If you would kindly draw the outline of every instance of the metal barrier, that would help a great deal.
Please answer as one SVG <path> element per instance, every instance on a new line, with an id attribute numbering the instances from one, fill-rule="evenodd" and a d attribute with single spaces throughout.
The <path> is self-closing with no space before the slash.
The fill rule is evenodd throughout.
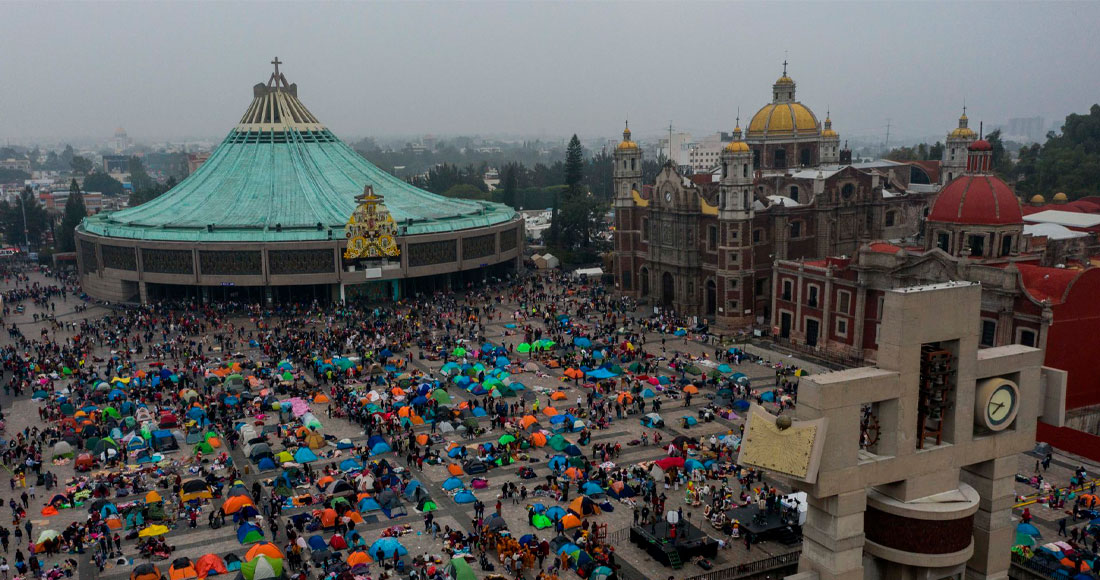
<path id="1" fill-rule="evenodd" d="M 733 580 L 748 577 L 765 572 L 797 564 L 801 554 L 800 550 L 727 568 L 689 577 L 683 580 Z"/>

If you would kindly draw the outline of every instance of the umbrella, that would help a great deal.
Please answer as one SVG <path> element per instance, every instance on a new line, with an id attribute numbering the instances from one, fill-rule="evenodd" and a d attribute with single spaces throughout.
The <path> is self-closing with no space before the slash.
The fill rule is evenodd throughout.
<path id="1" fill-rule="evenodd" d="M 1028 523 L 1021 523 L 1017 525 L 1016 530 L 1018 534 L 1022 533 L 1031 536 L 1037 537 L 1041 537 L 1041 534 L 1037 527 L 1032 524 Z"/>

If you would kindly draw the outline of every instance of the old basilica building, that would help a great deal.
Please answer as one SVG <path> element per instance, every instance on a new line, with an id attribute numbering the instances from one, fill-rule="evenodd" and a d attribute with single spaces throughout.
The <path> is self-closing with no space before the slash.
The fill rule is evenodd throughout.
<path id="1" fill-rule="evenodd" d="M 773 262 L 782 260 L 854 254 L 868 240 L 916 235 L 935 195 L 938 169 L 891 162 L 852 164 L 850 151 L 843 149 L 829 116 L 821 123 L 811 109 L 796 99 L 796 84 L 785 72 L 772 86 L 772 100 L 753 116 L 745 132 L 735 127 L 733 141 L 726 145 L 713 172 L 689 175 L 666 163 L 652 184 L 642 184 L 642 151 L 626 129 L 614 153 L 614 276 L 620 292 L 727 328 L 741 328 L 770 321 L 774 289 Z"/>

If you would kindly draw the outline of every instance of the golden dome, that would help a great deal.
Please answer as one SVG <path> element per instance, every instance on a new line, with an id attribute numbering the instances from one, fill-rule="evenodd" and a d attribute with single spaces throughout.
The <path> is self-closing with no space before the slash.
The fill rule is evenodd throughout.
<path id="1" fill-rule="evenodd" d="M 967 127 L 959 127 L 952 131 L 949 135 L 950 138 L 976 138 L 977 134 L 972 130 Z"/>
<path id="2" fill-rule="evenodd" d="M 774 84 L 777 85 L 793 85 L 794 83 L 793 79 L 785 74 L 779 78 Z"/>
<path id="3" fill-rule="evenodd" d="M 1040 194 L 1036 194 L 1030 199 L 1030 203 L 1038 205 L 1041 205 L 1045 203 L 1045 198 Z"/>
<path id="4" fill-rule="evenodd" d="M 827 129 L 822 132 L 822 137 L 827 138 L 838 138 L 838 134 L 835 130 L 831 129 Z"/>
<path id="5" fill-rule="evenodd" d="M 724 150 L 731 153 L 747 153 L 750 151 L 749 147 L 745 142 L 741 141 L 732 141 L 724 147 Z"/>
<path id="6" fill-rule="evenodd" d="M 1055 203 L 1066 203 L 1068 200 L 1068 196 L 1063 192 L 1058 192 L 1052 198 Z"/>
<path id="7" fill-rule="evenodd" d="M 774 103 L 763 106 L 753 117 L 748 128 L 748 135 L 754 137 L 761 137 L 771 135 L 790 135 L 796 131 L 812 133 L 818 131 L 818 125 L 816 117 L 809 108 L 797 102 L 791 103 Z"/>
<path id="8" fill-rule="evenodd" d="M 618 143 L 617 149 L 622 150 L 638 149 L 637 144 L 631 140 L 631 132 L 627 125 L 623 132 L 623 140 L 619 145 Z"/>

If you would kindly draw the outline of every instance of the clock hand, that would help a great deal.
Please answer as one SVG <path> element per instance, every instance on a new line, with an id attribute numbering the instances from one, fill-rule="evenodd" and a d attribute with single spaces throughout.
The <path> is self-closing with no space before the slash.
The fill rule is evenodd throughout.
<path id="1" fill-rule="evenodd" d="M 996 408 L 991 411 L 994 412 L 994 413 L 998 411 L 1003 407 L 1005 406 L 1005 403 L 1001 402 L 1002 403 L 996 403 Z"/>

